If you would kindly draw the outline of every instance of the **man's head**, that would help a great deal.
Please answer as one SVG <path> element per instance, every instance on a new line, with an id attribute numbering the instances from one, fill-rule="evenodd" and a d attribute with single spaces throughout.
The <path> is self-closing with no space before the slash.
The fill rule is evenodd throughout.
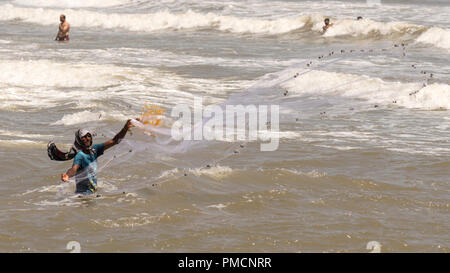
<path id="1" fill-rule="evenodd" d="M 92 137 L 90 133 L 86 134 L 85 136 L 81 137 L 81 139 L 86 147 L 90 147 L 92 144 Z"/>
<path id="2" fill-rule="evenodd" d="M 75 143 L 77 144 L 78 148 L 85 149 L 89 149 L 92 145 L 92 134 L 86 129 L 79 129 L 75 134 Z"/>
<path id="3" fill-rule="evenodd" d="M 62 14 L 60 16 L 60 21 L 61 23 L 65 22 L 66 17 L 64 16 L 66 15 Z"/>
<path id="4" fill-rule="evenodd" d="M 329 17 L 328 19 L 327 17 L 324 21 L 325 25 L 328 25 L 330 21 Z"/>
<path id="5" fill-rule="evenodd" d="M 363 19 L 360 15 L 359 17 L 358 15 L 357 20 L 362 20 Z"/>

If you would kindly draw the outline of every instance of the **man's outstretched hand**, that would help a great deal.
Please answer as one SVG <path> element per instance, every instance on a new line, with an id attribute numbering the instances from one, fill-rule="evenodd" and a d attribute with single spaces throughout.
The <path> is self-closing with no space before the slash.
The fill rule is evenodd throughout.
<path id="1" fill-rule="evenodd" d="M 62 175 L 61 173 L 61 180 L 64 182 L 68 182 L 69 180 L 69 175 L 68 177 L 67 173 L 63 173 Z"/>
<path id="2" fill-rule="evenodd" d="M 124 128 L 128 129 L 127 130 L 132 128 L 135 127 L 132 123 L 131 120 L 133 119 L 128 119 L 124 127 Z M 135 120 L 140 121 L 140 120 L 139 118 L 135 118 Z"/>

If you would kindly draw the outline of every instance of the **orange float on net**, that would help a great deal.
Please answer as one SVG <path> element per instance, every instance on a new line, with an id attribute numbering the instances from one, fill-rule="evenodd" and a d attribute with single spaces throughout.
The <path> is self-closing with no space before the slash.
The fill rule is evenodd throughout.
<path id="1" fill-rule="evenodd" d="M 161 108 L 160 106 L 156 105 L 145 104 L 143 108 L 142 114 L 140 120 L 142 124 L 146 125 L 157 126 L 161 126 L 162 124 L 162 120 L 165 109 Z M 156 136 L 149 132 L 146 133 L 150 134 L 152 137 Z"/>

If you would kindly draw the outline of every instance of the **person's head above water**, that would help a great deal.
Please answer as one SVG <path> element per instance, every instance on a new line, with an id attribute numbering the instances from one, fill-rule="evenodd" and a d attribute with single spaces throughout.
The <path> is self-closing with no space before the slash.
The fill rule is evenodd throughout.
<path id="1" fill-rule="evenodd" d="M 90 131 L 86 129 L 79 129 L 79 130 L 75 132 L 75 146 L 79 149 L 83 150 L 84 149 L 89 149 L 92 145 L 92 135 Z"/>
<path id="2" fill-rule="evenodd" d="M 60 17 L 60 21 L 61 23 L 65 22 L 66 16 L 63 14 L 61 14 Z"/>
<path id="3" fill-rule="evenodd" d="M 328 25 L 330 21 L 329 17 L 328 19 L 327 17 L 324 21 L 325 25 Z"/>
<path id="4" fill-rule="evenodd" d="M 360 16 L 359 17 L 358 15 L 357 20 L 362 20 L 364 18 Z"/>

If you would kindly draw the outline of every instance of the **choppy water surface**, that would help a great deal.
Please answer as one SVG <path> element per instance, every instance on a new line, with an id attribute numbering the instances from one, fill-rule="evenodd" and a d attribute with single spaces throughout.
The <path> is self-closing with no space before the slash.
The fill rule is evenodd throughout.
<path id="1" fill-rule="evenodd" d="M 96 1 L 38 1 L 0 1 L 0 191 L 0 252 L 65 252 L 68 241 L 79 241 L 83 252 L 365 252 L 368 241 L 380 242 L 382 252 L 449 252 L 450 128 L 450 35 L 449 4 L 445 1 L 385 1 L 379 6 L 367 5 L 366 1 L 163 1 L 133 0 Z M 176 150 L 173 145 L 160 145 L 137 131 L 99 158 L 100 198 L 79 198 L 73 194 L 75 183 L 60 184 L 60 174 L 71 166 L 71 162 L 49 161 L 45 147 L 51 139 L 64 149 L 69 148 L 77 128 L 88 127 L 97 133 L 94 144 L 115 136 L 128 118 L 139 116 L 145 104 L 161 105 L 168 114 L 175 105 L 193 105 L 194 97 L 202 98 L 205 105 L 280 105 L 279 148 L 274 152 L 261 152 L 261 141 L 202 141 Z M 70 43 L 53 42 L 61 12 L 71 25 Z M 330 18 L 335 25 L 322 35 L 321 30 L 325 16 Z"/>

